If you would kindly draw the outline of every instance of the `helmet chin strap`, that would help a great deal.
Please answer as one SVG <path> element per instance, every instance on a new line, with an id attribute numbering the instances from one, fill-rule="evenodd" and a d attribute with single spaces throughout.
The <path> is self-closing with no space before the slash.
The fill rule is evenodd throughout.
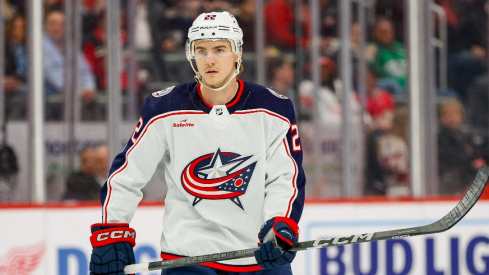
<path id="1" fill-rule="evenodd" d="M 227 82 L 222 86 L 218 88 L 212 88 L 206 85 L 201 81 L 201 77 L 199 73 L 194 67 L 192 62 L 190 62 L 192 67 L 192 68 L 196 74 L 194 77 L 195 80 L 201 85 L 205 87 L 210 90 L 215 91 L 220 91 L 224 89 L 232 80 L 233 78 L 239 74 L 239 70 L 241 63 L 241 57 L 239 57 L 236 68 L 234 72 L 229 78 Z"/>

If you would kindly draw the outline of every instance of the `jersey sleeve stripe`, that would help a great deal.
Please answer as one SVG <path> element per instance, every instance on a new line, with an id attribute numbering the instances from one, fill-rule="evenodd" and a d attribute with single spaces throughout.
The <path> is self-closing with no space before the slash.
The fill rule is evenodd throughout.
<path id="1" fill-rule="evenodd" d="M 290 217 L 291 212 L 293 203 L 297 196 L 298 191 L 297 188 L 297 182 L 298 168 L 297 164 L 295 160 L 292 156 L 289 150 L 289 147 L 287 143 L 287 141 L 284 137 L 283 143 L 285 150 L 288 156 L 291 160 L 294 166 L 294 175 L 292 181 L 292 185 L 294 189 L 294 192 L 292 196 L 289 201 L 286 217 Z"/>
<path id="2" fill-rule="evenodd" d="M 278 114 L 265 109 L 254 109 L 252 110 L 239 110 L 234 113 L 235 114 L 245 114 L 260 113 L 260 112 L 268 114 L 268 115 L 276 117 L 282 120 L 288 124 L 291 125 L 290 120 L 285 117 Z"/>

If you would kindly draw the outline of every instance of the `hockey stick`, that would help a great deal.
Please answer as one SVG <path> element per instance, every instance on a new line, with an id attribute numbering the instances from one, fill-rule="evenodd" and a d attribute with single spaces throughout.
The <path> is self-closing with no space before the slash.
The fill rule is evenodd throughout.
<path id="1" fill-rule="evenodd" d="M 420 235 L 439 233 L 448 230 L 460 221 L 476 203 L 487 185 L 489 178 L 489 166 L 483 166 L 479 170 L 473 183 L 470 188 L 459 203 L 447 214 L 439 220 L 431 224 L 422 226 L 378 232 L 347 236 L 313 240 L 312 241 L 298 242 L 292 246 L 291 251 L 300 251 L 308 249 L 345 245 L 357 243 L 370 242 L 389 239 L 394 239 Z M 124 268 L 125 274 L 130 274 L 155 270 L 179 267 L 197 264 L 220 261 L 250 257 L 254 257 L 254 252 L 258 247 L 254 248 L 218 253 L 197 256 L 193 256 L 176 259 L 129 265 Z"/>

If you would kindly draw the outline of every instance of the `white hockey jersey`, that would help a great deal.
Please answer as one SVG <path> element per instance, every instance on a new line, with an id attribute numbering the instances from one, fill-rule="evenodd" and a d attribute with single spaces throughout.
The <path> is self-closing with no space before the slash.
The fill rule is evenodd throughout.
<path id="1" fill-rule="evenodd" d="M 262 224 L 269 219 L 278 216 L 289 217 L 299 222 L 303 207 L 305 178 L 302 166 L 302 151 L 292 102 L 287 98 L 259 85 L 238 80 L 239 90 L 235 98 L 228 104 L 211 106 L 202 100 L 199 83 L 189 83 L 172 87 L 154 93 L 147 98 L 135 130 L 126 147 L 114 160 L 106 183 L 102 190 L 103 223 L 130 223 L 142 196 L 141 190 L 153 175 L 159 162 L 163 160 L 166 168 L 165 175 L 168 188 L 165 200 L 165 209 L 161 239 L 162 259 L 169 259 L 257 247 L 257 234 Z M 216 263 L 204 264 L 219 269 L 239 272 L 261 270 L 253 257 Z"/>

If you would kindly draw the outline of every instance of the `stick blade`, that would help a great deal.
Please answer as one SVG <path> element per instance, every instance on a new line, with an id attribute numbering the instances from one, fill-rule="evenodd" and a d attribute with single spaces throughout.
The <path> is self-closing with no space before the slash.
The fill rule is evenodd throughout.
<path id="1" fill-rule="evenodd" d="M 470 210 L 475 204 L 478 200 L 482 194 L 489 180 L 489 167 L 484 165 L 478 171 L 476 177 L 471 186 L 462 199 L 456 206 L 456 207 L 446 215 L 442 220 L 442 225 L 443 231 L 448 230 L 461 220 Z"/>

